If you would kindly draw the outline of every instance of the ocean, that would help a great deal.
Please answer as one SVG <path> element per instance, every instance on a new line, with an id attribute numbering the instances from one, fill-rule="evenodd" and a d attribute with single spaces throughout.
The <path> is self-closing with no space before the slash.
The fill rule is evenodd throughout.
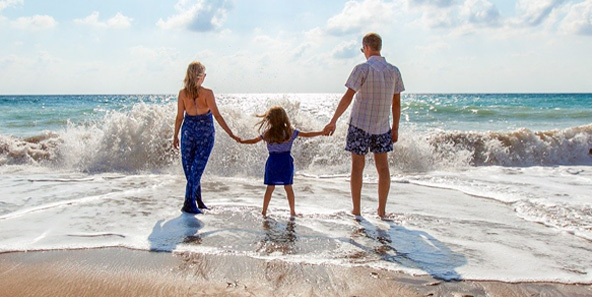
<path id="1" fill-rule="evenodd" d="M 0 252 L 117 247 L 151 251 L 197 254 L 233 255 L 287 262 L 373 267 L 448 280 L 548 281 L 592 285 L 592 94 L 403 94 L 399 139 L 389 157 L 392 179 L 386 219 L 377 218 L 377 178 L 371 154 L 367 158 L 362 195 L 362 217 L 352 217 L 349 187 L 350 156 L 344 150 L 349 110 L 341 118 L 333 137 L 298 138 L 294 143 L 296 212 L 301 215 L 290 220 L 288 204 L 282 188 L 275 189 L 266 220 L 260 215 L 264 192 L 263 175 L 267 152 L 264 144 L 242 145 L 231 140 L 218 125 L 215 146 L 202 181 L 204 201 L 211 209 L 197 216 L 180 213 L 186 186 L 178 151 L 171 149 L 177 99 L 175 95 L 56 95 L 0 96 Z M 331 117 L 342 94 L 217 94 L 218 107 L 232 130 L 243 139 L 257 136 L 255 114 L 262 114 L 272 105 L 285 107 L 295 127 L 303 131 L 320 131 Z"/>

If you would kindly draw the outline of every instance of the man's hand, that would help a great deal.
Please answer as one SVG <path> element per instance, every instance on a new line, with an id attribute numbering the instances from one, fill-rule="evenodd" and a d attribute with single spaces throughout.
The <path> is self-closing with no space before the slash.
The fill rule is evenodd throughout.
<path id="1" fill-rule="evenodd" d="M 391 133 L 391 139 L 393 143 L 396 143 L 398 140 L 398 130 L 392 130 Z"/>
<path id="2" fill-rule="evenodd" d="M 336 124 L 334 123 L 330 123 L 326 125 L 323 130 L 323 135 L 327 136 L 331 135 L 335 132 L 336 126 Z"/>

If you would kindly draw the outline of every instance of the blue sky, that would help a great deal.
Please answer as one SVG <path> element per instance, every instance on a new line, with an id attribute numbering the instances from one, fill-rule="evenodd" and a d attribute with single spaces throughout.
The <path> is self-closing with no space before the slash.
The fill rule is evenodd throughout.
<path id="1" fill-rule="evenodd" d="M 117 0 L 85 1 L 63 0 L 0 0 L 0 94 L 86 94 L 175 93 L 181 88 L 187 63 L 197 59 L 206 65 L 208 75 L 204 84 L 219 93 L 289 93 L 344 92 L 343 85 L 353 66 L 365 60 L 359 51 L 362 36 L 371 30 L 383 36 L 383 57 L 400 68 L 408 92 L 592 92 L 592 0 L 358 0 L 354 1 L 314 0 Z"/>

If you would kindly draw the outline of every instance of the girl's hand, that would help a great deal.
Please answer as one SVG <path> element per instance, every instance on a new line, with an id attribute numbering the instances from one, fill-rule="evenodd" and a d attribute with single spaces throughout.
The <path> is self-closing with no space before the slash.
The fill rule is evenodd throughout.
<path id="1" fill-rule="evenodd" d="M 174 137 L 173 144 L 173 148 L 177 150 L 179 149 L 179 141 L 178 137 Z"/>

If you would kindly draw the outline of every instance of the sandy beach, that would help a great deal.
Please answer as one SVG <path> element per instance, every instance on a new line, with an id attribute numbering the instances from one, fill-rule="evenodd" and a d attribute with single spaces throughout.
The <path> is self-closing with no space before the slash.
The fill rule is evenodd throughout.
<path id="1" fill-rule="evenodd" d="M 266 260 L 234 255 L 212 255 L 176 253 L 162 253 L 139 251 L 122 248 L 92 249 L 5 253 L 0 255 L 0 296 L 207 296 L 592 296 L 592 285 L 569 285 L 554 283 L 514 283 L 471 281 L 467 280 L 447 282 L 424 276 L 412 276 L 401 273 L 364 267 L 350 267 L 320 264 L 303 264 Z"/>

